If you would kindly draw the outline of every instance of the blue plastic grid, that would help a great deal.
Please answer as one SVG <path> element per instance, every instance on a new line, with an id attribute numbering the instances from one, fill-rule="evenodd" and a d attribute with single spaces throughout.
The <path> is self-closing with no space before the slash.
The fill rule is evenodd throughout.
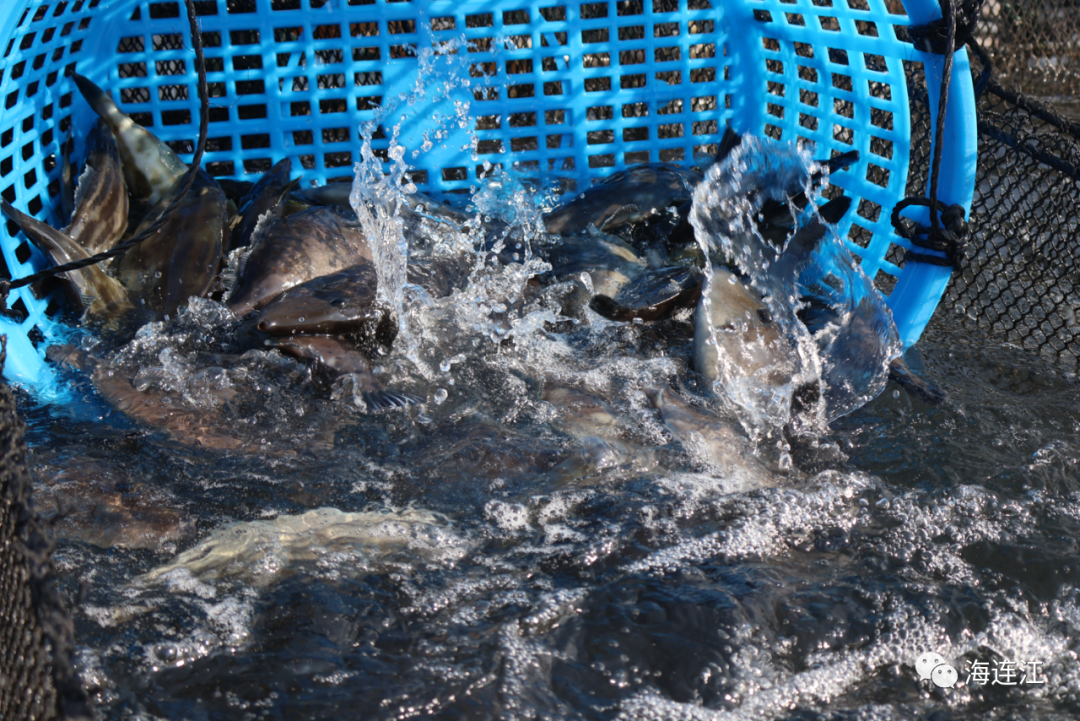
<path id="1" fill-rule="evenodd" d="M 464 36 L 466 45 L 442 60 L 467 66 L 471 84 L 438 101 L 430 94 L 386 117 L 385 128 L 400 123 L 402 145 L 419 146 L 436 113 L 450 114 L 455 100 L 469 101 L 475 125 L 439 141 L 431 151 L 409 160 L 418 186 L 429 193 L 461 192 L 475 184 L 484 164 L 512 163 L 576 188 L 637 162 L 690 160 L 696 153 L 712 153 L 727 123 L 737 130 L 816 142 L 818 157 L 855 148 L 861 152 L 861 162 L 832 180 L 856 201 L 857 213 L 841 228 L 868 273 L 884 290 L 899 277 L 889 299 L 906 345 L 916 341 L 948 282 L 948 271 L 915 262 L 901 268 L 885 259 L 908 243 L 894 235 L 887 219 L 893 205 L 906 195 L 912 119 L 905 73 L 924 72 L 935 104 L 942 61 L 901 40 L 904 26 L 939 16 L 936 0 L 907 0 L 910 19 L 895 0 L 631 0 L 588 3 L 530 0 L 198 0 L 212 102 L 206 166 L 215 176 L 254 176 L 288 156 L 309 181 L 351 180 L 360 145 L 359 128 L 399 95 L 416 88 L 417 52 Z M 59 193 L 57 158 L 73 124 L 74 159 L 81 156 L 81 133 L 94 118 L 65 75 L 74 69 L 110 90 L 123 109 L 189 158 L 198 121 L 196 82 L 182 3 L 139 0 L 8 0 L 0 5 L 0 195 L 24 211 L 59 226 L 53 208 Z M 957 53 L 942 172 L 942 199 L 970 207 L 975 169 L 974 107 L 965 53 Z M 22 288 L 10 303 L 26 320 L 4 322 L 10 339 L 8 378 L 45 379 L 47 370 L 31 343 L 56 332 L 57 296 L 39 300 Z M 45 264 L 10 222 L 0 240 L 7 267 L 18 278 Z M 387 152 L 386 131 L 371 144 L 378 154 Z"/>

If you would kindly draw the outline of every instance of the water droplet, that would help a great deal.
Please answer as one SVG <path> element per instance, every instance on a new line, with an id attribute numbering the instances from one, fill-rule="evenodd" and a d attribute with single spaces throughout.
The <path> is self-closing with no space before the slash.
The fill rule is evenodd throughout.
<path id="1" fill-rule="evenodd" d="M 900 392 L 898 389 L 894 389 L 892 393 L 892 397 L 895 399 L 899 399 L 900 397 Z"/>
<path id="2" fill-rule="evenodd" d="M 440 388 L 441 389 L 436 390 L 433 397 L 436 404 L 442 404 L 446 400 L 448 396 L 448 392 L 444 389 Z"/>

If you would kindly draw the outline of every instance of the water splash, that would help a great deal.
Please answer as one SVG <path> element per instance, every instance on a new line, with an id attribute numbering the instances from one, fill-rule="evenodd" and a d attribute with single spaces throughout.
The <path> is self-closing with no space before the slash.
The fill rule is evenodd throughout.
<path id="1" fill-rule="evenodd" d="M 779 261 L 784 251 L 766 240 L 758 229 L 759 215 L 768 200 L 789 204 L 788 197 L 802 190 L 811 201 L 806 213 L 799 213 L 794 206 L 788 206 L 796 227 L 804 227 L 816 213 L 811 177 L 822 170 L 806 149 L 749 136 L 723 161 L 711 167 L 695 192 L 690 220 L 703 253 L 709 260 L 699 316 L 704 315 L 703 332 L 707 333 L 706 345 L 716 354 L 718 369 L 714 390 L 743 411 L 739 414 L 748 431 L 759 438 L 791 422 L 794 396 L 803 389 L 813 389 L 821 377 L 821 364 L 810 333 L 797 317 L 799 298 L 797 279 L 801 269 Z M 758 355 L 767 359 L 751 373 L 747 373 L 745 361 L 726 350 L 711 319 L 715 311 L 713 293 L 714 274 L 711 263 L 734 266 L 748 278 L 749 285 L 760 293 L 780 334 L 775 341 L 764 342 Z M 825 427 L 819 406 L 801 416 L 801 423 L 811 429 Z"/>

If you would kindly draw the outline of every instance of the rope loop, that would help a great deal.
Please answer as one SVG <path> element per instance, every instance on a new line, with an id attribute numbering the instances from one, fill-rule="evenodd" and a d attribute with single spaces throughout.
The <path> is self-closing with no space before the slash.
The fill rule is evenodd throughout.
<path id="1" fill-rule="evenodd" d="M 955 32 L 951 38 L 945 5 L 951 4 L 951 0 L 939 0 L 942 7 L 942 17 L 928 24 L 908 27 L 908 34 L 917 50 L 945 56 L 950 46 L 954 52 L 962 48 L 973 36 L 984 0 L 961 0 L 955 11 L 957 15 L 956 20 Z"/>
<path id="2" fill-rule="evenodd" d="M 934 265 L 958 267 L 966 248 L 969 228 L 963 207 L 957 204 L 948 205 L 925 198 L 917 198 L 911 197 L 902 201 L 895 206 L 891 216 L 891 222 L 897 235 L 906 239 L 916 247 L 946 253 L 944 257 L 909 250 L 905 255 L 906 260 L 926 263 Z M 940 216 L 940 222 L 932 227 L 923 226 L 900 216 L 902 209 L 913 206 L 932 208 L 933 213 Z"/>

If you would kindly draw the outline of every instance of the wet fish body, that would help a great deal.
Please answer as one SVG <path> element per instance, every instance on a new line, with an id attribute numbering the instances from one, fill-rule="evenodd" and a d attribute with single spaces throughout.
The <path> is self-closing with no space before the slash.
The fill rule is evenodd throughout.
<path id="1" fill-rule="evenodd" d="M 700 170 L 667 163 L 653 163 L 634 166 L 609 176 L 568 202 L 556 208 L 543 217 L 548 233 L 565 236 L 578 234 L 590 226 L 605 232 L 610 232 L 624 225 L 639 222 L 671 206 L 681 205 L 692 197 L 693 188 L 701 179 Z"/>
<path id="2" fill-rule="evenodd" d="M 256 318 L 258 330 L 272 336 L 352 333 L 371 338 L 382 338 L 387 344 L 394 336 L 388 310 L 376 302 L 377 274 L 373 264 L 364 262 L 329 275 L 319 277 L 283 292 L 263 307 Z M 413 260 L 407 266 L 408 283 L 419 286 L 432 297 L 445 297 L 467 280 L 467 260 L 462 258 L 432 257 Z"/>
<path id="3" fill-rule="evenodd" d="M 702 289 L 702 274 L 694 267 L 671 267 L 645 271 L 639 277 L 622 286 L 614 298 L 602 295 L 595 296 L 590 303 L 591 309 L 608 319 L 625 322 L 634 320 L 653 321 L 669 317 L 680 309 L 695 307 L 699 301 Z"/>
<path id="4" fill-rule="evenodd" d="M 250 245 L 256 226 L 261 222 L 268 222 L 263 218 L 268 212 L 271 219 L 281 218 L 285 211 L 285 197 L 297 181 L 291 181 L 292 163 L 287 157 L 276 164 L 259 179 L 245 194 L 239 202 L 236 225 L 232 228 L 228 251 Z"/>
<path id="5" fill-rule="evenodd" d="M 119 109 L 107 93 L 88 79 L 74 72 L 72 77 L 84 98 L 112 131 L 115 137 L 128 189 L 131 195 L 133 218 L 138 221 L 170 193 L 188 169 L 176 153 L 152 133 L 137 124 Z"/>
<path id="6" fill-rule="evenodd" d="M 112 248 L 123 235 L 128 225 L 129 201 L 120 158 L 115 138 L 105 122 L 99 119 L 94 125 L 86 139 L 85 168 L 78 181 L 70 223 L 62 231 L 82 247 L 89 256 Z"/>
<path id="7" fill-rule="evenodd" d="M 89 317 L 105 319 L 125 313 L 133 308 L 126 289 L 117 281 L 104 272 L 98 263 L 63 274 L 69 285 L 71 300 Z M 28 238 L 58 265 L 85 259 L 90 257 L 81 246 L 66 234 L 16 210 L 3 200 L 0 207 L 4 213 L 21 227 Z"/>
<path id="8" fill-rule="evenodd" d="M 330 207 L 318 207 L 272 221 L 256 235 L 250 253 L 238 268 L 239 284 L 228 300 L 229 308 L 239 317 L 259 308 L 283 291 L 311 280 L 341 271 L 371 259 L 371 249 L 353 213 Z"/>
<path id="9" fill-rule="evenodd" d="M 273 340 L 272 345 L 288 355 L 303 360 L 312 362 L 319 371 L 331 376 L 352 375 L 358 384 L 365 402 L 370 409 L 379 410 L 424 402 L 423 398 L 407 393 L 386 389 L 380 381 L 372 374 L 370 362 L 360 351 L 343 340 L 333 336 L 298 336 Z"/>
<path id="10" fill-rule="evenodd" d="M 172 315 L 189 297 L 206 295 L 217 275 L 221 264 L 224 234 L 227 226 L 226 198 L 219 186 L 206 172 L 200 169 L 190 190 L 175 211 L 169 215 L 165 224 L 154 236 L 143 241 L 127 252 L 118 262 L 118 275 L 123 283 L 133 294 L 140 295 L 144 303 L 153 310 Z M 172 195 L 164 195 L 135 232 L 140 233 L 160 217 L 173 201 Z"/>

